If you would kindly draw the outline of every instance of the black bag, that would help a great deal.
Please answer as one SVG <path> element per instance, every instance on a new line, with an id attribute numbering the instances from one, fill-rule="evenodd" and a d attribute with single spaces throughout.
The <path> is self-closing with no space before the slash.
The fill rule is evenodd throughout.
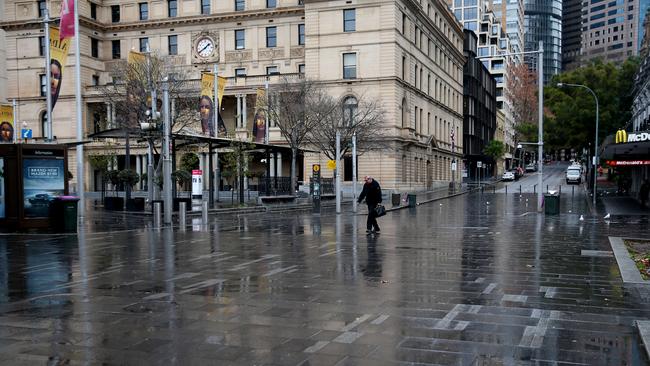
<path id="1" fill-rule="evenodd" d="M 381 205 L 377 205 L 375 208 L 375 212 L 377 217 L 381 217 L 385 215 L 386 215 L 386 211 L 385 206 Z"/>

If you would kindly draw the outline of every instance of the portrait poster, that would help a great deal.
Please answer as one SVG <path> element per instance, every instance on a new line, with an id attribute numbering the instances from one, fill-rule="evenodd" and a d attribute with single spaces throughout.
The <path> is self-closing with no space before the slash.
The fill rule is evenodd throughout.
<path id="1" fill-rule="evenodd" d="M 62 80 L 70 46 L 70 39 L 68 38 L 60 39 L 59 34 L 59 29 L 55 27 L 50 27 L 50 90 L 52 101 L 52 109 L 54 109 L 59 96 L 62 84 Z"/>
<path id="2" fill-rule="evenodd" d="M 12 143 L 14 140 L 15 128 L 15 124 L 13 118 L 13 107 L 10 105 L 0 105 L 0 143 Z"/>
<path id="3" fill-rule="evenodd" d="M 215 138 L 214 121 L 214 112 L 216 106 L 214 104 L 214 85 L 215 79 L 213 73 L 202 73 L 201 84 L 201 95 L 199 103 L 199 109 L 202 129 L 202 133 Z M 227 79 L 226 78 L 218 77 L 218 82 L 217 89 L 219 100 L 219 105 L 221 105 Z M 221 115 L 218 112 L 218 137 L 225 137 L 227 133 L 226 127 Z"/>
<path id="4" fill-rule="evenodd" d="M 36 159 L 26 158 L 23 163 L 23 181 L 24 217 L 48 217 L 49 213 L 49 206 L 51 201 L 64 194 L 66 173 L 63 159 Z"/>
<path id="5" fill-rule="evenodd" d="M 5 195 L 4 174 L 4 158 L 0 158 L 0 218 L 5 218 L 5 205 L 6 199 Z"/>
<path id="6" fill-rule="evenodd" d="M 258 88 L 256 101 L 255 114 L 253 124 L 253 129 L 252 133 L 254 142 L 259 143 L 265 143 L 266 127 L 266 113 L 265 109 L 266 101 L 266 93 L 264 88 Z"/>

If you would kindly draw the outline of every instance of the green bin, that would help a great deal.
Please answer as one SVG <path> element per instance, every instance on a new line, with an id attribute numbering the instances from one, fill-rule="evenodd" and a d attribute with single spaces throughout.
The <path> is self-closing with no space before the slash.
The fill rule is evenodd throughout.
<path id="1" fill-rule="evenodd" d="M 408 194 L 408 207 L 412 207 L 412 208 L 416 207 L 416 195 L 414 194 Z"/>
<path id="2" fill-rule="evenodd" d="M 60 196 L 55 201 L 55 210 L 54 214 L 59 216 L 55 223 L 59 226 L 55 229 L 65 232 L 77 232 L 77 213 L 79 198 L 74 196 Z"/>
<path id="3" fill-rule="evenodd" d="M 545 214 L 552 215 L 559 215 L 560 211 L 560 196 L 557 194 L 547 194 L 544 196 L 544 200 Z"/>

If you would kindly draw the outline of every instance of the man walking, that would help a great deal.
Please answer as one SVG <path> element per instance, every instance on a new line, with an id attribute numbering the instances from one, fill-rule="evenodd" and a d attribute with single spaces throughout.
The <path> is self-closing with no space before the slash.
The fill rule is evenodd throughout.
<path id="1" fill-rule="evenodd" d="M 379 183 L 370 176 L 364 177 L 365 183 L 362 191 L 358 199 L 358 203 L 361 203 L 365 197 L 368 208 L 367 228 L 366 233 L 369 234 L 373 232 L 379 232 L 380 230 L 376 218 L 377 218 L 376 209 L 377 205 L 382 202 L 382 192 Z"/>

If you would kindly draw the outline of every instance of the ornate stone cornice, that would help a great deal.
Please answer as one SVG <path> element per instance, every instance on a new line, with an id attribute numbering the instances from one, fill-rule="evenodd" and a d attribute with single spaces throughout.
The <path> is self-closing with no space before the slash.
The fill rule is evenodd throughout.
<path id="1" fill-rule="evenodd" d="M 95 31 L 109 33 L 140 30 L 166 28 L 177 26 L 209 24 L 271 18 L 294 16 L 304 16 L 304 7 L 301 6 L 280 8 L 230 12 L 219 14 L 188 16 L 146 20 L 146 21 L 127 22 L 104 24 L 86 17 L 80 17 L 80 26 L 88 28 Z M 0 29 L 7 31 L 29 30 L 40 28 L 42 23 L 38 18 L 28 20 L 0 22 Z"/>

